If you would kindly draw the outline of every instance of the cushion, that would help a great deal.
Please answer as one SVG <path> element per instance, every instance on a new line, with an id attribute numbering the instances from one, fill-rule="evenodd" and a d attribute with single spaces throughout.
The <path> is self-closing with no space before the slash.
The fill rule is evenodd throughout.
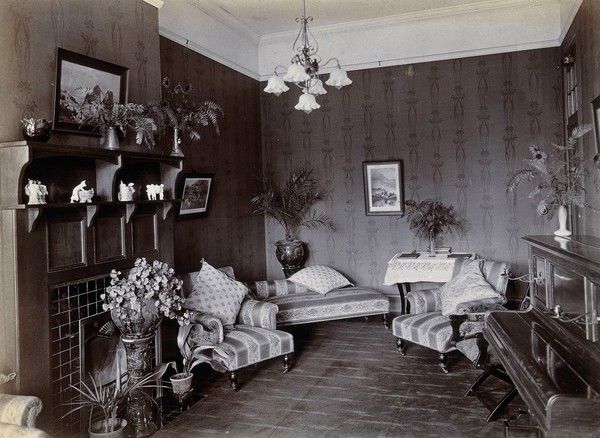
<path id="1" fill-rule="evenodd" d="M 288 280 L 266 280 L 258 281 L 250 282 L 247 286 L 257 299 L 262 300 L 272 297 L 281 296 L 290 294 L 307 292 L 308 288 L 302 285 L 294 283 Z"/>
<path id="2" fill-rule="evenodd" d="M 460 272 L 449 281 L 440 287 L 440 296 L 442 307 L 442 315 L 446 316 L 455 312 L 456 306 L 461 303 L 476 300 L 500 297 L 500 294 L 487 282 L 482 273 L 481 268 L 482 260 L 470 260 L 469 263 L 464 263 Z"/>
<path id="3" fill-rule="evenodd" d="M 343 275 L 333 269 L 326 266 L 318 265 L 305 268 L 292 275 L 289 279 L 291 282 L 302 285 L 319 293 L 324 294 L 332 290 L 346 286 L 354 286 Z"/>
<path id="4" fill-rule="evenodd" d="M 241 283 L 231 278 L 221 271 L 216 269 L 203 260 L 202 266 L 196 277 L 192 279 L 192 289 L 191 293 L 185 302 L 184 307 L 188 309 L 208 313 L 218 317 L 224 325 L 231 325 L 235 324 L 242 302 L 248 291 L 247 287 Z"/>

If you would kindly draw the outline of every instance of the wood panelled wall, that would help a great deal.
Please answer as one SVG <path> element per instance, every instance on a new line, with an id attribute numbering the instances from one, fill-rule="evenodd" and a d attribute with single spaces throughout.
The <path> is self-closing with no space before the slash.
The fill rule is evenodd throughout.
<path id="1" fill-rule="evenodd" d="M 212 173 L 215 177 L 209 198 L 207 215 L 190 219 L 180 218 L 176 220 L 174 237 L 175 255 L 175 266 L 180 273 L 198 270 L 201 257 L 214 266 L 233 265 L 237 277 L 244 280 L 263 279 L 266 274 L 264 239 L 264 222 L 261 216 L 253 215 L 249 201 L 259 188 L 257 176 L 261 173 L 262 161 L 260 129 L 261 123 L 259 82 L 235 71 L 168 39 L 160 37 L 162 75 L 177 83 L 192 85 L 191 99 L 195 101 L 212 100 L 222 106 L 225 115 L 220 120 L 220 135 L 216 135 L 212 128 L 205 128 L 200 143 L 184 139 L 182 146 L 185 156 L 183 173 L 193 172 Z"/>
<path id="2" fill-rule="evenodd" d="M 304 231 L 300 237 L 309 243 L 311 256 L 308 264 L 325 264 L 336 268 L 358 284 L 369 286 L 393 296 L 397 295 L 395 288 L 383 286 L 387 261 L 400 250 L 425 249 L 427 243 L 416 241 L 404 218 L 397 216 L 369 216 L 365 215 L 362 162 L 399 159 L 404 162 L 404 190 L 406 199 L 436 198 L 455 206 L 460 216 L 468 221 L 467 233 L 447 235 L 443 243 L 457 251 L 474 251 L 486 258 L 511 262 L 515 273 L 527 272 L 527 248 L 520 239 L 522 235 L 551 233 L 558 225 L 554 222 L 548 223 L 538 216 L 525 188 L 515 198 L 506 195 L 506 182 L 511 172 L 522 167 L 532 144 L 549 147 L 552 142 L 562 142 L 562 115 L 560 71 L 557 67 L 557 49 L 544 49 L 349 72 L 353 84 L 339 90 L 329 87 L 327 95 L 318 98 L 322 108 L 307 115 L 294 109 L 300 90 L 294 89 L 278 97 L 262 93 L 264 168 L 280 175 L 303 163 L 310 164 L 321 181 L 330 191 L 321 207 L 335 218 L 336 232 Z M 274 242 L 283 237 L 281 228 L 272 223 L 267 227 L 266 245 L 269 276 L 282 277 L 274 255 Z"/>
<path id="3" fill-rule="evenodd" d="M 585 124 L 593 124 L 592 101 L 600 95 L 600 43 L 600 3 L 596 0 L 584 0 L 561 47 L 561 55 L 566 55 L 569 48 L 574 45 L 576 52 L 576 60 L 579 89 L 579 104 L 578 113 L 579 122 Z M 600 171 L 594 169 L 586 182 L 586 201 L 600 210 Z M 600 213 L 587 209 L 582 212 L 583 232 L 590 235 L 600 237 Z M 600 152 L 600 136 L 595 138 L 593 132 L 583 138 L 584 151 L 589 158 Z"/>

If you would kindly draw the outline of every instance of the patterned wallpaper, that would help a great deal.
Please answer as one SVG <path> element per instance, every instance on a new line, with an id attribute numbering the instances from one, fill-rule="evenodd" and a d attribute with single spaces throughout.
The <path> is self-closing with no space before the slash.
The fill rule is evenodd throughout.
<path id="1" fill-rule="evenodd" d="M 397 216 L 369 216 L 365 214 L 362 162 L 397 159 L 403 160 L 405 199 L 435 198 L 455 206 L 460 216 L 469 222 L 465 233 L 447 235 L 442 244 L 458 251 L 474 251 L 486 258 L 511 262 L 514 272 L 527 272 L 527 249 L 520 236 L 552 232 L 556 226 L 538 217 L 525 189 L 513 196 L 506 196 L 505 184 L 511 172 L 522 166 L 522 160 L 529 156 L 529 146 L 535 143 L 545 146 L 562 140 L 560 81 L 555 48 L 349 72 L 353 84 L 339 90 L 329 87 L 328 94 L 317 98 L 322 108 L 307 115 L 294 109 L 300 90 L 289 91 L 278 97 L 262 93 L 263 117 L 263 148 L 266 171 L 280 176 L 302 163 L 310 164 L 329 193 L 321 208 L 334 217 L 337 227 L 335 232 L 303 231 L 300 238 L 308 242 L 310 254 L 308 264 L 325 264 L 336 268 L 358 284 L 366 285 L 395 296 L 395 289 L 382 285 L 388 260 L 398 251 L 426 248 L 426 242 L 415 239 L 404 218 Z M 277 224 L 269 223 L 267 231 L 267 259 L 269 276 L 282 278 L 282 274 L 274 255 L 274 242 L 283 236 Z"/>
<path id="2" fill-rule="evenodd" d="M 209 200 L 207 215 L 192 219 L 180 218 L 176 220 L 174 231 L 175 265 L 181 273 L 199 270 L 199 262 L 202 257 L 213 266 L 233 265 L 237 277 L 245 280 L 264 279 L 266 274 L 264 240 L 264 224 L 262 217 L 252 214 L 249 200 L 258 190 L 258 178 L 261 167 L 260 108 L 259 83 L 179 44 L 160 37 L 162 74 L 177 83 L 192 85 L 192 101 L 211 99 L 223 107 L 224 116 L 220 121 L 220 136 L 216 135 L 212 129 L 205 128 L 201 142 L 184 141 L 182 148 L 185 156 L 183 173 L 193 172 L 212 173 L 215 177 Z"/>
<path id="3" fill-rule="evenodd" d="M 20 120 L 24 117 L 36 117 L 52 119 L 53 113 L 54 79 L 56 68 L 56 46 L 121 65 L 129 68 L 129 102 L 142 102 L 158 97 L 160 90 L 160 75 L 158 29 L 158 13 L 156 8 L 140 0 L 131 1 L 117 0 L 6 0 L 0 3 L 0 53 L 7 62 L 0 63 L 0 104 L 4 110 L 0 114 L 0 141 L 22 140 Z M 96 137 L 55 134 L 52 138 L 60 137 L 62 141 L 70 143 L 97 141 Z"/>

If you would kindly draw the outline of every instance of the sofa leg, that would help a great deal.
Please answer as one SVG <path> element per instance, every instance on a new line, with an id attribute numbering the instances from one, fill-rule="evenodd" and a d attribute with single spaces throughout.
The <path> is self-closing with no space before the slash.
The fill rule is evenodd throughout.
<path id="1" fill-rule="evenodd" d="M 389 330 L 390 329 L 390 325 L 388 315 L 387 313 L 386 313 L 382 315 L 383 323 L 385 328 Z"/>
<path id="2" fill-rule="evenodd" d="M 405 353 L 406 349 L 404 340 L 401 338 L 397 338 L 396 343 L 398 351 L 403 355 L 405 355 Z"/>
<path id="3" fill-rule="evenodd" d="M 439 365 L 444 373 L 448 373 L 449 371 L 447 367 L 447 354 L 445 353 L 440 353 L 439 356 Z"/>
<path id="4" fill-rule="evenodd" d="M 233 390 L 237 392 L 238 390 L 239 392 L 238 379 L 237 372 L 235 371 L 231 371 L 229 375 L 230 385 Z"/>
<path id="5" fill-rule="evenodd" d="M 283 372 L 284 374 L 290 371 L 291 367 L 291 357 L 289 354 L 285 354 L 283 357 Z"/>

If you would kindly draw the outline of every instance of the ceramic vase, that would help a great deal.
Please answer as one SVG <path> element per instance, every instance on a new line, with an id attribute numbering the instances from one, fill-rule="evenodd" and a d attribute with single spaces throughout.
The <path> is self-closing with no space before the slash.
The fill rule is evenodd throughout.
<path id="1" fill-rule="evenodd" d="M 276 257 L 282 266 L 286 278 L 287 278 L 302 268 L 303 261 L 305 256 L 303 242 L 299 240 L 280 240 L 275 243 L 276 247 Z"/>
<path id="2" fill-rule="evenodd" d="M 183 157 L 184 155 L 181 149 L 181 139 L 179 135 L 179 130 L 178 128 L 174 128 L 173 133 L 173 143 L 172 147 L 171 156 L 176 156 Z"/>
<path id="3" fill-rule="evenodd" d="M 170 377 L 171 382 L 174 396 L 178 403 L 181 404 L 191 394 L 193 381 L 193 374 L 179 373 Z"/>
<path id="4" fill-rule="evenodd" d="M 572 234 L 570 230 L 567 229 L 568 210 L 566 206 L 560 205 L 557 210 L 557 214 L 559 225 L 559 229 L 554 232 L 554 235 L 564 237 L 569 236 Z"/>
<path id="5" fill-rule="evenodd" d="M 113 309 L 110 316 L 121 333 L 121 339 L 126 351 L 128 375 L 132 385 L 143 379 L 151 369 L 151 361 L 153 356 L 152 343 L 157 329 L 162 319 L 153 299 L 145 299 L 137 302 L 136 308 L 125 309 L 126 318 L 120 318 Z M 152 398 L 143 393 L 147 389 L 138 389 L 131 392 L 128 399 L 127 409 L 125 417 L 128 423 L 128 437 L 146 437 L 156 432 L 159 428 L 153 412 Z"/>
<path id="6" fill-rule="evenodd" d="M 117 424 L 114 431 L 106 432 L 105 433 L 107 420 L 101 420 L 91 423 L 88 431 L 90 438 L 125 438 L 127 435 L 127 421 L 123 419 L 117 418 L 115 421 Z"/>
<path id="7" fill-rule="evenodd" d="M 152 402 L 152 396 L 144 393 L 147 389 L 142 388 L 133 390 L 129 393 L 126 414 L 125 416 L 128 423 L 128 437 L 146 437 L 151 435 L 159 429 L 158 424 L 154 416 Z M 154 332 L 143 338 L 137 337 L 132 337 L 121 334 L 121 340 L 126 350 L 128 375 L 132 386 L 143 379 L 146 374 L 150 371 L 152 355 L 151 343 L 154 338 Z"/>

